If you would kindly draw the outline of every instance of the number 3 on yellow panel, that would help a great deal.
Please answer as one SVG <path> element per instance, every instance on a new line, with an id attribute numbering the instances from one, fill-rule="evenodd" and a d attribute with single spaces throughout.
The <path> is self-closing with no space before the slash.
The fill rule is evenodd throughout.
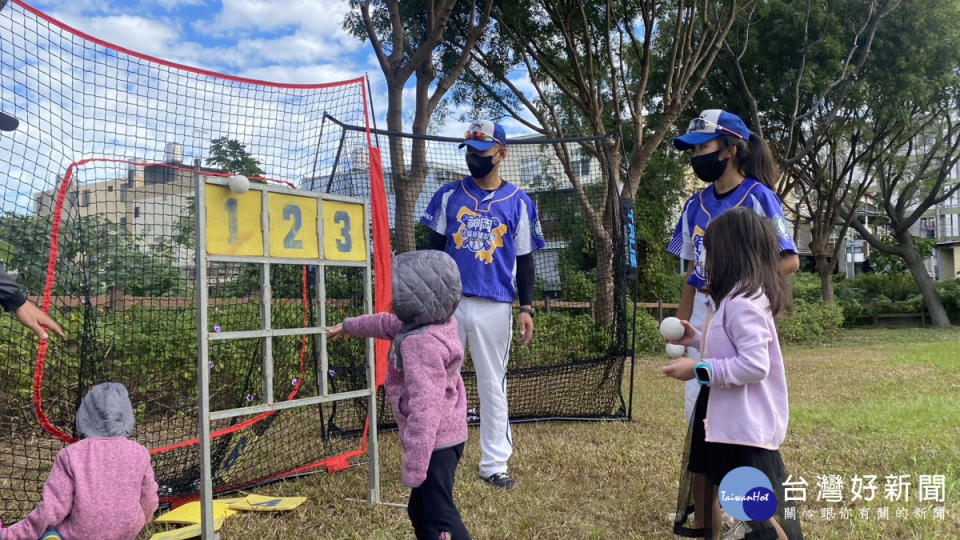
<path id="1" fill-rule="evenodd" d="M 207 253 L 213 255 L 250 256 L 263 256 L 263 240 L 261 226 L 261 192 L 252 190 L 242 195 L 234 194 L 228 187 L 211 185 L 206 185 L 205 206 L 207 219 L 206 232 Z"/>
<path id="2" fill-rule="evenodd" d="M 324 228 L 324 258 L 328 260 L 341 261 L 363 261 L 367 259 L 365 234 L 366 228 L 363 217 L 363 205 L 327 201 L 322 201 Z"/>
<path id="3" fill-rule="evenodd" d="M 317 228 L 317 198 L 304 197 L 274 193 L 268 193 L 268 200 L 270 231 L 270 257 L 300 258 L 319 258 L 319 248 Z"/>

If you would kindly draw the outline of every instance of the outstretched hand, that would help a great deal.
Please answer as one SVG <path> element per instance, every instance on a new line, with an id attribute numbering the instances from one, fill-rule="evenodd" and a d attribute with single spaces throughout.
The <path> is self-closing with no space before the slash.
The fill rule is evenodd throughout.
<path id="1" fill-rule="evenodd" d="M 47 339 L 48 335 L 47 330 L 52 331 L 61 338 L 65 338 L 65 334 L 58 324 L 33 303 L 28 301 L 19 308 L 14 313 L 19 322 L 35 333 L 42 339 Z"/>
<path id="2" fill-rule="evenodd" d="M 332 341 L 336 341 L 345 337 L 348 335 L 344 332 L 342 323 L 335 326 L 327 328 L 327 336 L 328 340 Z"/>

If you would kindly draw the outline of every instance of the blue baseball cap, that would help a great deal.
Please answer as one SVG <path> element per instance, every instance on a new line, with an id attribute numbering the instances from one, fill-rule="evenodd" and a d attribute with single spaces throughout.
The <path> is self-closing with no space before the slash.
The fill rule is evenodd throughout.
<path id="1" fill-rule="evenodd" d="M 490 149 L 496 144 L 506 147 L 507 140 L 503 128 L 498 124 L 488 120 L 473 120 L 464 136 L 464 142 L 459 145 L 459 148 L 463 148 L 466 144 L 480 152 L 484 152 Z"/>
<path id="2" fill-rule="evenodd" d="M 5 131 L 12 131 L 17 129 L 19 122 L 16 118 L 6 113 L 0 112 L 0 130 Z"/>
<path id="3" fill-rule="evenodd" d="M 722 136 L 733 136 L 748 141 L 750 137 L 750 131 L 739 116 L 719 109 L 705 110 L 696 118 L 691 121 L 686 134 L 673 139 L 673 146 L 679 150 L 687 150 Z"/>

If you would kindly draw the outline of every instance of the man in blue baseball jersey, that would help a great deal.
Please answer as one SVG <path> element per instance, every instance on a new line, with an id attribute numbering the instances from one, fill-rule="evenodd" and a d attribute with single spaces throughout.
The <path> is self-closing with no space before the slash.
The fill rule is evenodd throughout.
<path id="1" fill-rule="evenodd" d="M 502 179 L 499 174 L 500 165 L 507 156 L 507 141 L 503 127 L 491 121 L 477 120 L 471 124 L 460 147 L 466 147 L 466 161 L 471 175 L 441 187 L 433 197 L 420 221 L 432 230 L 429 248 L 447 251 L 457 263 L 461 274 L 463 296 L 456 312 L 461 341 L 470 352 L 476 371 L 480 408 L 482 457 L 479 466 L 481 478 L 492 485 L 506 489 L 515 488 L 515 481 L 507 474 L 507 462 L 512 452 L 506 389 L 506 376 L 512 330 L 512 304 L 519 295 L 520 344 L 530 344 L 534 329 L 532 302 L 535 277 L 533 252 L 545 245 L 535 206 L 529 196 L 518 187 Z"/>

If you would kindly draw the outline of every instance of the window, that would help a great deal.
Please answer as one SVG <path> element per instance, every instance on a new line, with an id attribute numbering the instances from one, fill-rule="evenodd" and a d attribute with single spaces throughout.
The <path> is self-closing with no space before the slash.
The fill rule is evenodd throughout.
<path id="1" fill-rule="evenodd" d="M 942 239 L 948 239 L 948 238 L 960 236 L 960 214 L 946 214 L 941 216 L 940 223 L 940 235 Z"/>
<path id="2" fill-rule="evenodd" d="M 587 178 L 591 173 L 591 164 L 592 158 L 586 157 L 582 157 L 572 163 L 574 170 L 578 175 L 581 180 Z"/>
<path id="3" fill-rule="evenodd" d="M 524 184 L 531 184 L 535 183 L 542 170 L 538 157 L 523 157 L 521 163 L 521 182 Z"/>
<path id="4" fill-rule="evenodd" d="M 89 206 L 90 204 L 91 194 L 89 190 L 84 190 L 82 193 L 81 206 Z"/>
<path id="5" fill-rule="evenodd" d="M 134 210 L 134 218 L 139 218 L 140 216 L 140 207 L 135 207 Z"/>
<path id="6" fill-rule="evenodd" d="M 127 219 L 125 216 L 120 218 L 120 225 L 124 227 L 126 227 L 127 223 Z"/>
<path id="7" fill-rule="evenodd" d="M 114 191 L 114 187 L 112 186 L 108 186 L 107 189 L 108 192 L 112 192 Z"/>

